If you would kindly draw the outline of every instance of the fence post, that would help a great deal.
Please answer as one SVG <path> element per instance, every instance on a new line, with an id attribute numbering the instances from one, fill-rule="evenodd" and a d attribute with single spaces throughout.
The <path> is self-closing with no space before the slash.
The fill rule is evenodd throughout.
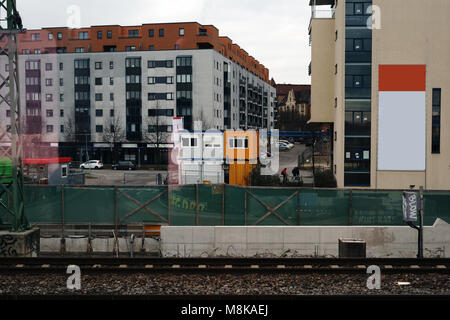
<path id="1" fill-rule="evenodd" d="M 351 225 L 353 224 L 352 217 L 353 213 L 352 206 L 352 201 L 353 195 L 352 190 L 350 190 L 349 199 L 349 205 L 348 220 L 348 224 Z"/>
<path id="2" fill-rule="evenodd" d="M 64 234 L 65 228 L 64 229 L 65 223 L 65 206 L 64 189 L 64 185 L 62 185 L 61 188 L 61 224 L 62 222 L 61 230 L 61 234 L 62 238 L 64 238 Z"/>
<path id="3" fill-rule="evenodd" d="M 222 205 L 222 225 L 225 225 L 225 198 L 225 194 L 226 184 L 223 184 L 223 188 Z"/>
<path id="4" fill-rule="evenodd" d="M 199 204 L 198 201 L 198 184 L 196 184 L 195 187 L 195 191 L 196 207 L 196 226 L 200 225 L 199 224 L 199 214 L 198 207 L 199 209 L 198 204 Z"/>
<path id="5" fill-rule="evenodd" d="M 117 186 L 115 186 L 114 189 L 114 230 L 116 235 L 117 235 L 118 229 L 118 211 L 117 194 Z"/>
<path id="6" fill-rule="evenodd" d="M 170 216 L 171 216 L 170 212 L 171 214 L 171 210 L 170 206 L 171 208 L 170 195 L 170 187 L 169 182 L 167 186 L 167 190 L 168 206 L 168 225 L 170 226 L 171 221 Z"/>
<path id="7" fill-rule="evenodd" d="M 246 227 L 247 223 L 247 188 L 244 187 L 244 224 Z"/>

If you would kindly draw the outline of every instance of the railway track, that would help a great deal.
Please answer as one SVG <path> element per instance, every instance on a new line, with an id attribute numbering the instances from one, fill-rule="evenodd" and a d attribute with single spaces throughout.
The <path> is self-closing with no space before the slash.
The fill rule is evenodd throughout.
<path id="1" fill-rule="evenodd" d="M 78 265 L 83 272 L 171 272 L 185 273 L 194 272 L 232 273 L 239 272 L 318 273 L 366 273 L 369 266 L 373 265 L 378 266 L 383 273 L 437 273 L 450 274 L 450 259 L 443 258 L 423 259 L 395 258 L 370 258 L 366 259 L 332 258 L 149 258 L 114 258 L 58 257 L 41 257 L 37 258 L 0 258 L 0 273 L 9 272 L 52 272 L 65 271 L 69 265 Z"/>

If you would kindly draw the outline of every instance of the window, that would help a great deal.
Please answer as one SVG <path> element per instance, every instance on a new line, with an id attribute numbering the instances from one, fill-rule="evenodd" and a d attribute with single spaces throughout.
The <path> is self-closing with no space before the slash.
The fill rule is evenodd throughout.
<path id="1" fill-rule="evenodd" d="M 88 39 L 88 32 L 84 31 L 82 32 L 78 32 L 78 39 L 80 40 L 84 40 Z"/>
<path id="2" fill-rule="evenodd" d="M 126 46 L 125 49 L 125 51 L 136 51 L 136 47 L 134 46 Z"/>
<path id="3" fill-rule="evenodd" d="M 110 93 L 110 101 L 114 101 L 114 93 Z"/>
<path id="4" fill-rule="evenodd" d="M 137 100 L 141 99 L 141 92 L 139 91 L 127 91 L 126 94 L 126 99 L 129 100 Z"/>
<path id="5" fill-rule="evenodd" d="M 64 117 L 64 109 L 60 109 L 60 117 Z"/>
<path id="6" fill-rule="evenodd" d="M 46 86 L 52 86 L 53 84 L 52 79 L 46 79 Z"/>
<path id="7" fill-rule="evenodd" d="M 355 3 L 354 12 L 355 15 L 363 15 L 363 3 Z"/>
<path id="8" fill-rule="evenodd" d="M 137 84 L 141 83 L 140 75 L 127 75 L 126 78 L 126 82 L 127 84 L 134 83 L 132 84 Z"/>
<path id="9" fill-rule="evenodd" d="M 114 117 L 114 109 L 110 109 L 110 117 Z"/>
<path id="10" fill-rule="evenodd" d="M 102 133 L 103 131 L 103 126 L 101 125 L 96 125 L 96 133 Z"/>
<path id="11" fill-rule="evenodd" d="M 46 102 L 53 101 L 53 98 L 52 94 L 46 94 L 46 101 L 48 101 Z"/>
<path id="12" fill-rule="evenodd" d="M 149 29 L 149 37 L 154 37 L 154 29 Z"/>
<path id="13" fill-rule="evenodd" d="M 53 35 L 54 34 L 50 33 L 48 35 L 48 40 L 53 40 Z"/>
<path id="14" fill-rule="evenodd" d="M 79 59 L 74 61 L 74 68 L 77 69 L 89 69 L 89 59 Z"/>
<path id="15" fill-rule="evenodd" d="M 177 77 L 177 83 L 191 83 L 191 75 L 189 74 L 178 74 Z"/>
<path id="16" fill-rule="evenodd" d="M 102 31 L 97 31 L 97 39 L 102 39 Z"/>
<path id="17" fill-rule="evenodd" d="M 102 93 L 96 93 L 95 96 L 95 101 L 103 101 L 103 98 Z"/>
<path id="18" fill-rule="evenodd" d="M 154 51 L 154 45 L 150 45 L 149 47 L 149 51 Z"/>
<path id="19" fill-rule="evenodd" d="M 338 66 L 339 65 L 335 64 L 335 74 L 337 74 L 338 70 Z"/>
<path id="20" fill-rule="evenodd" d="M 167 93 L 166 98 L 166 100 L 173 100 L 173 93 Z"/>
<path id="21" fill-rule="evenodd" d="M 172 68 L 173 66 L 173 60 L 149 60 L 148 63 L 148 68 Z"/>
<path id="22" fill-rule="evenodd" d="M 41 52 L 41 50 L 39 49 L 35 49 L 34 52 L 34 54 L 40 54 Z"/>
<path id="23" fill-rule="evenodd" d="M 22 52 L 22 54 L 30 54 L 30 50 L 28 49 L 23 49 Z"/>
<path id="24" fill-rule="evenodd" d="M 47 125 L 46 128 L 47 133 L 49 133 L 53 132 L 53 125 Z"/>
<path id="25" fill-rule="evenodd" d="M 101 77 L 99 78 L 95 78 L 95 85 L 102 85 L 102 78 Z"/>
<path id="26" fill-rule="evenodd" d="M 109 80 L 111 86 L 112 85 L 114 84 L 114 78 L 112 77 L 110 77 L 110 82 Z"/>
<path id="27" fill-rule="evenodd" d="M 53 117 L 53 110 L 48 109 L 47 111 L 46 109 L 46 116 L 49 117 Z"/>
<path id="28" fill-rule="evenodd" d="M 100 70 L 98 69 L 102 69 L 102 62 L 95 62 L 95 69 Z"/>
<path id="29" fill-rule="evenodd" d="M 63 63 L 59 63 L 59 70 L 61 70 L 62 72 L 63 68 Z"/>
<path id="30" fill-rule="evenodd" d="M 34 33 L 32 34 L 31 35 L 31 40 L 34 41 L 40 41 L 40 34 L 38 33 Z"/>
<path id="31" fill-rule="evenodd" d="M 141 59 L 139 58 L 127 58 L 126 61 L 126 68 L 140 68 L 141 66 Z"/>
<path id="32" fill-rule="evenodd" d="M 85 52 L 85 48 L 83 47 L 78 47 L 76 48 L 75 49 L 75 53 L 84 53 Z"/>
<path id="33" fill-rule="evenodd" d="M 179 36 L 184 36 L 184 28 L 179 28 Z"/>
<path id="34" fill-rule="evenodd" d="M 440 154 L 440 144 L 441 110 L 441 88 L 434 88 L 432 91 L 432 154 Z"/>
<path id="35" fill-rule="evenodd" d="M 159 37 L 164 37 L 164 29 L 159 29 Z"/>
<path id="36" fill-rule="evenodd" d="M 133 30 L 128 30 L 128 37 L 135 38 L 135 37 L 139 37 L 139 34 L 138 29 L 131 29 Z"/>
<path id="37" fill-rule="evenodd" d="M 363 40 L 361 39 L 355 39 L 354 41 L 354 45 L 353 50 L 356 51 L 362 51 L 363 49 Z"/>
<path id="38" fill-rule="evenodd" d="M 64 133 L 64 125 L 60 125 L 60 132 L 63 133 Z"/>
<path id="39" fill-rule="evenodd" d="M 109 66 L 110 69 L 114 69 L 114 62 L 112 61 L 110 61 Z"/>
<path id="40" fill-rule="evenodd" d="M 46 63 L 45 65 L 46 71 L 51 71 L 52 69 L 52 63 Z"/>
<path id="41" fill-rule="evenodd" d="M 64 100 L 64 94 L 61 93 L 60 96 L 60 102 L 63 102 Z"/>
<path id="42" fill-rule="evenodd" d="M 6 110 L 6 117 L 10 117 L 11 113 L 11 110 Z"/>
<path id="43" fill-rule="evenodd" d="M 178 66 L 191 66 L 192 64 L 192 57 L 177 57 L 176 63 L 178 68 Z"/>
<path id="44" fill-rule="evenodd" d="M 247 149 L 248 147 L 248 138 L 246 137 L 235 137 L 229 139 L 229 147 L 232 148 L 243 149 Z"/>
<path id="45" fill-rule="evenodd" d="M 113 31 L 109 30 L 107 32 L 107 38 L 110 39 L 112 38 L 112 32 Z"/>
<path id="46" fill-rule="evenodd" d="M 96 117 L 102 117 L 103 115 L 103 110 L 101 109 L 96 109 Z"/>
<path id="47" fill-rule="evenodd" d="M 57 38 L 58 40 L 62 40 L 63 36 L 62 38 L 62 33 L 60 32 L 57 33 Z"/>
<path id="48" fill-rule="evenodd" d="M 175 50 L 179 50 L 179 45 L 177 44 L 175 44 L 174 47 Z"/>

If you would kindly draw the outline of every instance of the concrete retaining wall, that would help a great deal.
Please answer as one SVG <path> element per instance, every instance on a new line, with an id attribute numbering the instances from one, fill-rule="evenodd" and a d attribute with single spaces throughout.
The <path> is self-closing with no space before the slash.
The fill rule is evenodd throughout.
<path id="1" fill-rule="evenodd" d="M 89 248 L 88 243 L 88 238 L 86 237 L 81 238 L 77 237 L 67 237 L 65 240 L 65 253 L 87 253 Z M 114 248 L 114 238 L 95 238 L 91 240 L 92 253 L 104 253 L 113 252 Z M 133 251 L 136 253 L 141 252 L 142 247 L 145 251 L 143 252 L 150 253 L 159 252 L 159 241 L 153 238 L 145 238 L 144 242 L 144 246 L 142 246 L 142 238 L 135 238 Z M 40 238 L 40 249 L 41 253 L 57 253 L 61 251 L 61 238 Z M 131 251 L 131 245 L 130 238 L 119 237 L 118 240 L 120 253 L 126 253 Z"/>
<path id="2" fill-rule="evenodd" d="M 354 238 L 366 240 L 367 257 L 416 257 L 417 251 L 417 231 L 407 226 L 379 226 L 373 227 L 351 226 L 310 227 L 306 226 L 254 226 L 250 227 L 218 226 L 193 227 L 161 226 L 161 252 L 164 257 L 216 257 L 220 256 L 243 257 L 298 257 L 307 256 L 338 257 L 338 238 Z M 450 257 L 450 225 L 438 218 L 434 225 L 424 228 L 424 257 Z"/>

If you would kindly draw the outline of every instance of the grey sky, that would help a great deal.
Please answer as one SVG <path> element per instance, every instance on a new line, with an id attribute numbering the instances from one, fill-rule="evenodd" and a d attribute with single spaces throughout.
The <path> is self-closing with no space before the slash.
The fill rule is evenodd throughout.
<path id="1" fill-rule="evenodd" d="M 308 27 L 310 15 L 309 0 L 220 0 L 71 0 L 17 0 L 17 6 L 23 20 L 24 26 L 30 29 L 35 28 L 61 26 L 67 26 L 69 16 L 68 9 L 72 4 L 80 7 L 80 26 L 117 24 L 126 26 L 147 23 L 196 21 L 202 24 L 212 24 L 219 29 L 220 35 L 224 35 L 229 37 L 270 70 L 270 77 L 274 78 L 277 83 L 311 83 L 306 70 L 310 60 L 310 48 L 308 44 Z"/>

